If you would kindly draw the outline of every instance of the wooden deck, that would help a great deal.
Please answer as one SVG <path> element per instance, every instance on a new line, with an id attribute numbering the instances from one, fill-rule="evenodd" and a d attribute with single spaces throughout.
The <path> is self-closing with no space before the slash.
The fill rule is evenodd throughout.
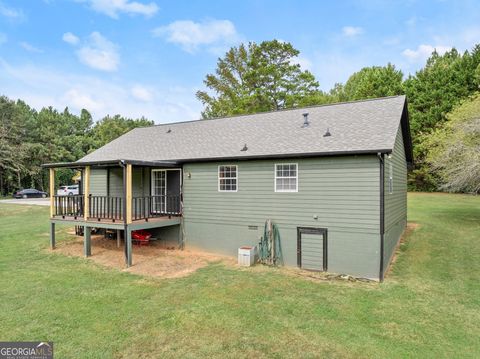
<path id="1" fill-rule="evenodd" d="M 63 216 L 57 216 L 50 219 L 52 223 L 69 223 L 73 225 L 76 225 L 100 228 L 123 229 L 125 225 L 123 220 L 103 219 L 93 218 L 89 218 L 86 222 L 83 217 Z M 181 216 L 160 216 L 147 219 L 141 219 L 133 221 L 127 226 L 133 230 L 162 227 L 181 224 Z"/>

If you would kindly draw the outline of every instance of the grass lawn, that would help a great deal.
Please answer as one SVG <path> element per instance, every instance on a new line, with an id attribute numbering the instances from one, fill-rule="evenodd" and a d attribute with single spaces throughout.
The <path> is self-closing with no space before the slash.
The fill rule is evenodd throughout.
<path id="1" fill-rule="evenodd" d="M 48 208 L 0 204 L 0 341 L 29 340 L 54 341 L 56 358 L 209 357 L 260 357 L 449 358 L 480 357 L 480 197 L 440 194 L 409 194 L 409 220 L 420 224 L 403 245 L 393 269 L 384 283 L 318 282 L 285 275 L 281 270 L 260 268 L 242 270 L 213 264 L 185 278 L 171 279 L 147 278 L 102 267 L 81 258 L 70 258 L 48 252 Z"/>

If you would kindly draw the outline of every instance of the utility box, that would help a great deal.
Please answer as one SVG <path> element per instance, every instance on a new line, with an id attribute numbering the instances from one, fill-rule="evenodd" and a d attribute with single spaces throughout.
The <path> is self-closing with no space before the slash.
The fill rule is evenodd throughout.
<path id="1" fill-rule="evenodd" d="M 238 264 L 241 266 L 251 266 L 254 264 L 255 260 L 255 246 L 243 246 L 238 249 Z"/>

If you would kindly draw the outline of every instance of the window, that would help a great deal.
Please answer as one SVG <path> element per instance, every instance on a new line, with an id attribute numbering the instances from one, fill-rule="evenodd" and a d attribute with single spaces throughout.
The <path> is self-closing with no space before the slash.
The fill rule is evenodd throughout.
<path id="1" fill-rule="evenodd" d="M 225 192 L 236 192 L 237 190 L 238 173 L 236 165 L 224 165 L 218 167 L 218 191 Z"/>
<path id="2" fill-rule="evenodd" d="M 298 192 L 298 180 L 297 182 L 298 177 L 297 164 L 275 164 L 275 192 Z"/>
<path id="3" fill-rule="evenodd" d="M 390 158 L 389 167 L 389 177 L 388 182 L 389 190 L 389 194 L 392 194 L 393 192 L 393 166 Z"/>

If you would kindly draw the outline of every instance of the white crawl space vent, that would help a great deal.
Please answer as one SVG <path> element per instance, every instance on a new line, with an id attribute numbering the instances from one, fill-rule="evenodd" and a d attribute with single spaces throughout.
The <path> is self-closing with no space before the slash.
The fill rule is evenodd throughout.
<path id="1" fill-rule="evenodd" d="M 243 246 L 238 249 L 238 264 L 241 266 L 251 266 L 254 264 L 255 258 L 255 246 Z"/>

